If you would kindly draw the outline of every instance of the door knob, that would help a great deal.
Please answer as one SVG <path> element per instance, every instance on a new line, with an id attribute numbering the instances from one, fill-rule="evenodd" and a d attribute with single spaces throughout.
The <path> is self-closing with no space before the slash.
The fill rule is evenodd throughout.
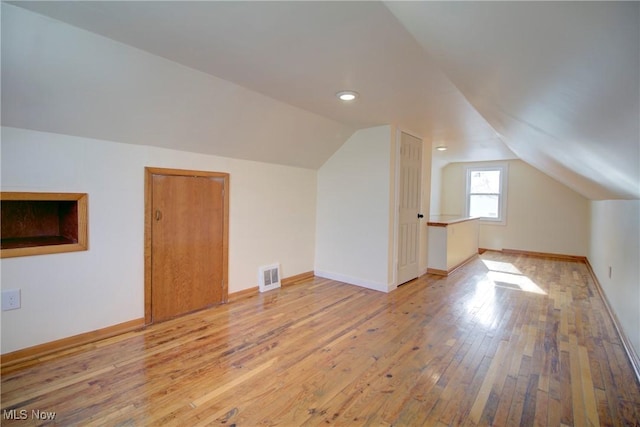
<path id="1" fill-rule="evenodd" d="M 424 217 L 424 215 L 419 213 L 417 215 L 418 219 L 420 219 Z"/>

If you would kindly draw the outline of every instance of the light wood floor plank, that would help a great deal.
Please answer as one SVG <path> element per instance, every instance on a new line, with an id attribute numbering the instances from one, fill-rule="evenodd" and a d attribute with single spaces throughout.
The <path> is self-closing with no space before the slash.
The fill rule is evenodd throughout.
<path id="1" fill-rule="evenodd" d="M 504 369 L 504 360 L 508 349 L 505 341 L 501 341 L 498 347 L 496 354 L 492 360 L 489 370 L 485 377 L 480 390 L 477 395 L 470 412 L 470 417 L 473 422 L 479 423 L 482 413 L 494 384 L 495 379 L 499 371 L 500 370 Z"/>
<path id="2" fill-rule="evenodd" d="M 284 425 L 491 426 L 516 425 L 527 426 L 638 425 L 640 414 L 640 389 L 619 339 L 583 262 L 488 252 L 446 277 L 426 275 L 386 294 L 321 278 L 306 277 L 282 289 L 240 298 L 228 304 L 2 369 L 2 426 L 27 426 L 47 423 L 33 418 L 31 410 L 55 412 L 57 425 L 131 426 L 138 425 L 220 425 L 229 426 Z M 29 418 L 16 420 L 23 409 Z"/>

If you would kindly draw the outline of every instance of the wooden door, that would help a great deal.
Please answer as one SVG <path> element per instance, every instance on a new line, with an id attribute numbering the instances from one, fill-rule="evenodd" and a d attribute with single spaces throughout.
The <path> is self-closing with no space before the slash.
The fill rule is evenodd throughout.
<path id="1" fill-rule="evenodd" d="M 419 273 L 419 237 L 420 233 L 419 226 L 421 183 L 422 155 L 422 141 L 408 134 L 401 133 L 400 149 L 399 218 L 398 241 L 398 285 L 418 277 Z"/>
<path id="2" fill-rule="evenodd" d="M 226 187 L 229 175 L 203 172 L 155 169 L 147 168 L 147 233 L 148 265 L 149 269 L 146 273 L 149 289 L 145 294 L 145 320 L 149 323 L 164 320 L 197 310 L 225 302 L 227 298 L 227 265 L 228 208 Z"/>

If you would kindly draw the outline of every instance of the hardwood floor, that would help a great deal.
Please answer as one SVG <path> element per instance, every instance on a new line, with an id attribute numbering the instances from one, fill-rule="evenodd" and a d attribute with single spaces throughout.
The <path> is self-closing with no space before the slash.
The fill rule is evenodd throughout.
<path id="1" fill-rule="evenodd" d="M 387 294 L 317 278 L 85 346 L 5 369 L 2 376 L 2 426 L 35 424 L 140 426 L 157 425 L 297 426 L 302 425 L 376 425 L 413 426 L 482 425 L 507 426 L 585 426 L 589 425 L 638 426 L 640 418 L 640 389 L 618 337 L 583 263 L 487 252 L 449 277 L 424 276 Z M 56 414 L 53 422 L 32 418 L 32 410 Z M 26 420 L 7 419 L 26 415 Z"/>

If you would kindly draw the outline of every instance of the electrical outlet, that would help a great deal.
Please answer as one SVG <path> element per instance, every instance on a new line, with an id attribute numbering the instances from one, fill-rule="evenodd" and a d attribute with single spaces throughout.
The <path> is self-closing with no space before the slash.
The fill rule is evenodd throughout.
<path id="1" fill-rule="evenodd" d="M 12 290 L 2 290 L 2 311 L 18 309 L 21 307 L 21 293 L 20 289 L 16 289 Z"/>

